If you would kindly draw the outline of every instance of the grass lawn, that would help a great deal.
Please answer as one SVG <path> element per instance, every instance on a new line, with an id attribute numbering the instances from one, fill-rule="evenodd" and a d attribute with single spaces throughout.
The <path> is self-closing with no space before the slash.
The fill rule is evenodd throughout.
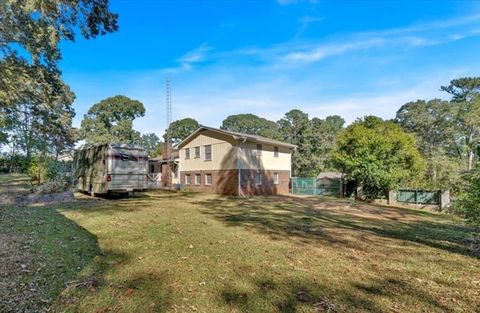
<path id="1" fill-rule="evenodd" d="M 205 194 L 155 192 L 128 199 L 94 200 L 84 197 L 77 202 L 50 207 L 0 208 L 0 259 L 0 289 L 0 309 L 47 308 L 54 311 L 81 312 L 366 312 L 478 312 L 480 305 L 480 264 L 478 235 L 458 218 L 419 210 L 390 208 L 360 204 L 350 206 L 348 201 L 338 200 L 285 197 L 257 197 L 242 199 Z M 28 301 L 17 295 L 31 288 Z"/>
<path id="2" fill-rule="evenodd" d="M 25 194 L 31 192 L 32 186 L 31 179 L 27 175 L 19 174 L 0 174 L 0 195 L 5 194 Z"/>

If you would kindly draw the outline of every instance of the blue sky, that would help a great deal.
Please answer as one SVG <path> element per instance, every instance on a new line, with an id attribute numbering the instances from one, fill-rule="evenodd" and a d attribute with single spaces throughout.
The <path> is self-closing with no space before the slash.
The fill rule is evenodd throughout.
<path id="1" fill-rule="evenodd" d="M 77 39 L 74 43 L 62 42 L 63 59 L 61 63 L 64 78 L 76 94 L 74 126 L 78 126 L 90 106 L 107 97 L 120 94 L 142 101 L 146 108 L 146 116 L 135 121 L 135 128 L 143 132 L 154 132 L 161 136 L 165 128 L 165 77 L 172 79 L 173 120 L 191 116 L 205 125 L 218 127 L 227 115 L 242 113 L 253 113 L 276 121 L 291 108 L 298 108 L 318 118 L 338 113 L 349 122 L 370 113 L 385 118 L 392 118 L 399 107 L 410 100 L 449 97 L 438 89 L 455 77 L 480 76 L 480 3 L 473 1 L 330 1 L 260 0 L 234 1 L 112 0 L 112 10 L 119 14 L 119 32 L 92 40 Z"/>

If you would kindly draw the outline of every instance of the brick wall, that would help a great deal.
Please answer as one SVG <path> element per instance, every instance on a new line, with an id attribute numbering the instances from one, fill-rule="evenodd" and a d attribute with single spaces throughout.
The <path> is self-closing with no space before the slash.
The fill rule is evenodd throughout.
<path id="1" fill-rule="evenodd" d="M 238 195 L 238 170 L 231 169 L 231 170 L 188 171 L 180 172 L 181 184 L 185 185 L 186 190 L 192 191 L 216 193 L 230 195 Z M 241 170 L 241 196 L 260 195 L 283 194 L 289 194 L 290 171 L 261 170 L 261 171 L 254 170 Z M 212 175 L 212 185 L 205 185 L 207 173 Z M 256 185 L 256 176 L 259 172 L 262 177 L 262 181 L 261 185 Z M 195 185 L 195 175 L 200 173 L 200 185 Z M 190 174 L 191 183 L 188 185 L 185 184 L 185 176 Z M 278 173 L 278 184 L 273 184 L 274 173 Z"/>

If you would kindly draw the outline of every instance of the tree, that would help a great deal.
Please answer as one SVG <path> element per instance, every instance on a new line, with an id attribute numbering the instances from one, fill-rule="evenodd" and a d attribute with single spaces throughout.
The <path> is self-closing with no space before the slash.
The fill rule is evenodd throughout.
<path id="1" fill-rule="evenodd" d="M 71 106 L 74 96 L 60 77 L 58 63 L 61 58 L 59 44 L 61 40 L 73 41 L 78 30 L 86 39 L 118 30 L 117 15 L 109 12 L 109 0 L 41 0 L 5 0 L 0 2 L 0 145 L 10 145 L 10 152 L 24 151 L 30 159 L 32 153 L 50 153 L 56 155 L 73 146 L 74 132 L 70 126 L 74 113 Z"/>
<path id="2" fill-rule="evenodd" d="M 141 102 L 137 100 L 133 100 L 125 96 L 118 95 L 116 96 L 107 98 L 92 106 L 84 117 L 80 130 L 80 138 L 85 140 L 89 144 L 102 144 L 110 142 L 136 143 L 140 142 L 140 132 L 133 130 L 133 119 L 144 116 L 145 112 L 145 108 Z"/>
<path id="3" fill-rule="evenodd" d="M 292 168 L 293 176 L 315 176 L 318 174 L 312 154 L 312 129 L 308 115 L 302 111 L 297 109 L 293 109 L 285 114 L 285 115 L 282 119 L 278 121 L 281 136 L 284 141 L 297 145 L 297 149 L 292 153 Z"/>
<path id="4" fill-rule="evenodd" d="M 456 200 L 453 204 L 453 208 L 456 213 L 464 217 L 471 222 L 479 224 L 480 222 L 480 173 L 477 171 L 473 171 L 468 173 L 466 178 L 467 186 L 456 198 Z"/>
<path id="5" fill-rule="evenodd" d="M 364 190 L 366 198 L 373 198 L 394 188 L 404 185 L 413 185 L 419 181 L 423 173 L 423 161 L 417 148 L 414 136 L 405 132 L 398 124 L 372 116 L 368 116 L 363 119 L 358 120 L 352 124 L 339 136 L 333 158 L 338 167 L 347 175 L 347 179 L 355 181 L 359 187 L 360 191 Z M 356 195 L 362 197 L 361 193 Z"/>
<path id="6" fill-rule="evenodd" d="M 273 139 L 278 139 L 280 135 L 279 132 L 277 123 L 258 116 L 253 114 L 239 114 L 235 115 L 231 115 L 224 119 L 220 128 L 226 130 L 254 135 L 257 135 Z"/>
<path id="7" fill-rule="evenodd" d="M 75 30 L 79 29 L 84 37 L 90 38 L 116 31 L 118 27 L 117 23 L 118 15 L 110 12 L 108 0 L 44 0 L 40 1 L 32 0 L 6 0 L 1 2 L 0 7 L 0 51 L 3 56 L 22 59 L 21 55 L 28 54 L 34 64 L 43 63 L 53 67 L 57 61 L 61 59 L 61 55 L 58 45 L 61 40 L 75 41 Z"/>
<path id="8" fill-rule="evenodd" d="M 184 119 L 173 121 L 169 126 L 164 136 L 166 142 L 167 135 L 171 141 L 174 145 L 178 144 L 184 139 L 191 134 L 201 126 L 195 119 L 189 118 L 184 118 Z"/>
<path id="9" fill-rule="evenodd" d="M 452 95 L 452 100 L 455 102 L 462 102 L 469 101 L 480 93 L 480 77 L 465 77 L 463 78 L 451 80 L 449 85 L 441 87 L 441 90 L 446 92 Z"/>
<path id="10" fill-rule="evenodd" d="M 144 134 L 141 136 L 140 145 L 144 147 L 148 152 L 149 157 L 155 157 L 159 155 L 162 148 L 163 143 L 161 142 L 159 137 L 156 134 L 152 133 L 147 133 L 149 134 Z"/>
<path id="11" fill-rule="evenodd" d="M 327 170 L 335 170 L 335 167 L 331 159 L 331 154 L 335 146 L 336 140 L 343 127 L 345 120 L 339 116 L 335 115 L 333 116 L 328 116 L 324 119 L 316 118 L 316 117 L 311 120 L 312 136 L 312 144 L 313 156 L 316 166 L 316 173 Z"/>
<path id="12" fill-rule="evenodd" d="M 19 93 L 18 102 L 16 106 L 6 106 L 0 107 L 0 112 L 2 113 L 5 132 L 10 143 L 12 151 L 22 151 L 26 154 L 27 158 L 31 157 L 32 153 L 53 154 L 56 156 L 64 150 L 74 145 L 73 141 L 71 124 L 74 113 L 72 106 L 74 99 L 74 95 L 55 72 L 47 71 L 43 71 L 42 66 L 33 66 L 31 70 L 37 70 L 40 75 Z M 46 80 L 53 89 L 48 88 L 44 88 Z"/>

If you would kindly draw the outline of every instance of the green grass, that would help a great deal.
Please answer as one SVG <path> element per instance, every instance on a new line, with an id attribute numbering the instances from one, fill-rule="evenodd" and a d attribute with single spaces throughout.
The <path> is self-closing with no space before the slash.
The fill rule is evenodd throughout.
<path id="1" fill-rule="evenodd" d="M 30 193 L 32 189 L 31 179 L 27 175 L 21 174 L 0 174 L 0 195 L 5 194 L 23 194 Z"/>
<path id="2" fill-rule="evenodd" d="M 85 200 L 52 208 L 0 208 L 0 235 L 21 238 L 33 231 L 36 242 L 30 250 L 48 262 L 50 268 L 38 276 L 52 278 L 42 289 L 54 301 L 45 305 L 54 311 L 83 312 L 319 312 L 327 311 L 352 312 L 475 312 L 480 306 L 480 275 L 479 242 L 473 228 L 464 225 L 462 220 L 451 216 L 419 210 L 382 207 L 363 204 L 353 205 L 341 200 L 285 197 L 258 197 L 242 199 L 203 194 L 159 192 L 145 194 L 135 198 L 91 201 Z M 44 220 L 41 225 L 31 224 L 38 219 Z M 36 279 L 37 273 L 23 279 Z M 70 236 L 77 236 L 76 242 L 69 240 Z"/>

